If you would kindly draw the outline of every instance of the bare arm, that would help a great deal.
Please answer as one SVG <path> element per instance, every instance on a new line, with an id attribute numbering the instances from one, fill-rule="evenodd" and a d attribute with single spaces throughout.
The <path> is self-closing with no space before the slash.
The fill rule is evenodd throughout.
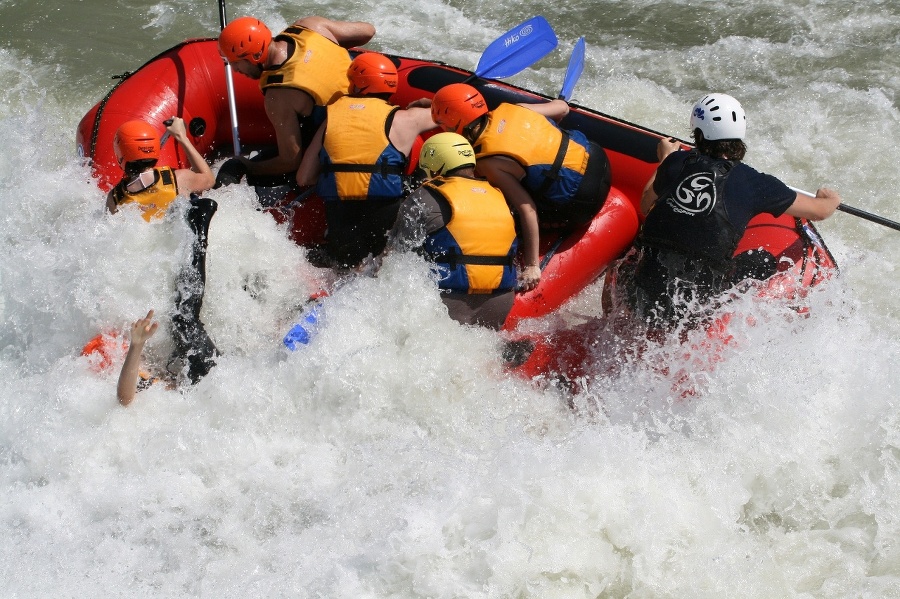
<path id="1" fill-rule="evenodd" d="M 209 165 L 192 143 L 187 134 L 183 119 L 179 117 L 173 117 L 172 124 L 168 126 L 167 130 L 182 147 L 192 169 L 179 169 L 175 171 L 176 182 L 180 193 L 187 194 L 203 191 L 211 188 L 215 182 L 215 177 Z"/>
<path id="2" fill-rule="evenodd" d="M 278 152 L 278 156 L 267 160 L 254 161 L 241 157 L 241 161 L 247 168 L 247 173 L 259 175 L 272 175 L 298 171 L 301 160 L 301 132 L 299 116 L 309 116 L 314 106 L 312 98 L 305 92 L 294 89 L 281 88 L 267 90 L 264 100 L 264 104 L 267 115 L 275 130 Z"/>
<path id="3" fill-rule="evenodd" d="M 476 165 L 476 173 L 487 178 L 489 182 L 501 190 L 508 203 L 519 215 L 522 234 L 522 243 L 525 265 L 520 282 L 520 289 L 526 291 L 533 289 L 540 282 L 539 231 L 539 223 L 536 204 L 519 181 L 524 174 L 522 167 L 512 160 L 500 157 L 490 157 L 479 160 Z"/>
<path id="4" fill-rule="evenodd" d="M 114 214 L 118 211 L 116 202 L 114 198 L 114 190 L 110 190 L 107 195 L 106 202 L 106 207 L 110 214 Z"/>
<path id="5" fill-rule="evenodd" d="M 793 203 L 785 212 L 789 215 L 814 221 L 824 220 L 833 214 L 841 202 L 841 197 L 836 191 L 826 188 L 821 188 L 817 190 L 815 197 L 810 196 L 803 193 L 798 193 Z"/>
<path id="6" fill-rule="evenodd" d="M 156 331 L 158 327 L 158 322 L 152 322 L 154 311 L 150 309 L 145 317 L 134 322 L 131 328 L 131 340 L 126 357 L 121 370 L 117 386 L 117 396 L 121 405 L 126 406 L 132 402 L 137 392 L 137 384 L 140 372 L 141 353 L 146 342 Z"/>
<path id="7" fill-rule="evenodd" d="M 321 163 L 319 159 L 319 152 L 323 144 L 327 120 L 320 127 L 311 141 L 309 146 L 304 153 L 296 177 L 298 185 L 304 187 L 316 184 L 317 179 L 321 171 Z"/>
<path id="8" fill-rule="evenodd" d="M 569 106 L 563 99 L 555 99 L 545 103 L 538 103 L 534 104 L 528 103 L 521 103 L 519 105 L 538 113 L 558 123 L 569 113 Z"/>
<path id="9" fill-rule="evenodd" d="M 642 195 L 640 205 L 641 215 L 646 216 L 650 210 L 655 204 L 658 198 L 656 193 L 653 188 L 657 172 L 655 169 L 653 173 L 645 185 Z M 673 138 L 664 139 L 659 140 L 657 148 L 657 156 L 660 163 L 672 153 L 680 149 L 681 145 L 678 141 Z"/>
<path id="10" fill-rule="evenodd" d="M 430 108 L 414 107 L 404 110 L 400 110 L 395 113 L 389 136 L 392 145 L 408 157 L 417 137 L 423 133 L 429 131 L 437 126 L 432 119 Z"/>
<path id="11" fill-rule="evenodd" d="M 364 45 L 373 38 L 376 32 L 372 24 L 365 22 L 337 21 L 318 16 L 309 16 L 297 20 L 294 25 L 314 31 L 347 48 Z"/>

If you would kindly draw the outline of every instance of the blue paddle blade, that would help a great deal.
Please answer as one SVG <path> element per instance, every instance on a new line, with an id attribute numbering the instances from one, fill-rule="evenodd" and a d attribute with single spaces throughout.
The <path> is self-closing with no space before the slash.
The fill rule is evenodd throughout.
<path id="1" fill-rule="evenodd" d="M 291 328 L 285 336 L 283 340 L 284 345 L 291 351 L 296 351 L 302 345 L 308 345 L 311 341 L 318 331 L 323 310 L 323 304 L 317 300 L 311 307 L 307 308 L 301 316 L 300 321 Z"/>
<path id="2" fill-rule="evenodd" d="M 535 16 L 503 34 L 488 46 L 482 55 L 475 70 L 475 75 L 482 78 L 499 79 L 511 76 L 530 66 L 545 56 L 557 46 L 558 41 L 555 32 L 543 16 Z"/>
<path id="3" fill-rule="evenodd" d="M 559 98 L 569 102 L 575 86 L 582 73 L 584 67 L 585 43 L 583 35 L 576 43 L 572 51 L 567 68 L 562 88 L 559 97 Z"/>

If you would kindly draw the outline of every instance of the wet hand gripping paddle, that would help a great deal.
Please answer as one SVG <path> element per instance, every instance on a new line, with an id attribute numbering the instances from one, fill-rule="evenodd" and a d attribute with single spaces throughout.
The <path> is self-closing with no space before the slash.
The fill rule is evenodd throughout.
<path id="1" fill-rule="evenodd" d="M 167 130 L 162 136 L 160 140 L 160 149 L 162 149 L 171 135 L 171 133 Z M 163 123 L 166 127 L 171 126 L 174 120 L 175 119 L 172 118 L 164 120 Z"/>
<path id="2" fill-rule="evenodd" d="M 893 221 L 881 216 L 841 203 L 837 207 L 838 210 L 895 230 L 900 231 L 900 222 Z M 812 193 L 791 186 L 787 186 L 794 191 L 812 197 L 816 197 L 816 193 Z"/>

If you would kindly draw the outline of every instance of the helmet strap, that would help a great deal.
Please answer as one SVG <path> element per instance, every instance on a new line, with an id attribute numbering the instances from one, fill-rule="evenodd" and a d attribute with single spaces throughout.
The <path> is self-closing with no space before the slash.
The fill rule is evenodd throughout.
<path id="1" fill-rule="evenodd" d="M 463 128 L 462 135 L 471 143 L 475 141 L 481 134 L 487 122 L 487 116 L 486 114 L 479 117 Z"/>

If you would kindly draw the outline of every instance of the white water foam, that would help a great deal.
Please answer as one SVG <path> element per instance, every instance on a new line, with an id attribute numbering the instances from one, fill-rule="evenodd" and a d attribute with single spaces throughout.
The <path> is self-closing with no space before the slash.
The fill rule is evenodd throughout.
<path id="1" fill-rule="evenodd" d="M 502 371 L 496 335 L 458 326 L 448 320 L 423 264 L 409 255 L 392 257 L 378 277 L 359 279 L 333 295 L 323 329 L 311 345 L 290 355 L 279 345 L 297 304 L 316 288 L 321 276 L 241 188 L 209 193 L 221 206 L 210 228 L 208 292 L 202 317 L 225 355 L 207 379 L 183 392 L 152 386 L 124 410 L 115 401 L 115 372 L 96 376 L 78 353 L 85 341 L 105 327 L 121 327 L 154 306 L 162 319 L 171 307 L 173 274 L 183 252 L 186 228 L 175 219 L 147 226 L 134 212 L 103 216 L 103 198 L 72 154 L 75 123 L 87 106 L 63 101 L 50 84 L 58 73 L 5 52 L 1 70 L 0 134 L 7 149 L 0 154 L 0 291 L 3 327 L 0 336 L 0 475 L 5 493 L 0 509 L 0 570 L 8 596 L 44 596 L 597 597 L 900 597 L 898 386 L 897 237 L 891 232 L 841 213 L 819 227 L 843 269 L 842 277 L 811 294 L 807 319 L 775 306 L 743 306 L 758 324 L 735 323 L 736 344 L 709 373 L 697 372 L 701 393 L 681 402 L 654 364 L 691 367 L 691 359 L 670 348 L 587 381 L 571 412 L 560 393 L 509 377 Z M 803 188 L 832 183 L 852 204 L 892 216 L 898 176 L 891 159 L 898 118 L 889 94 L 840 84 L 817 72 L 818 87 L 781 81 L 775 63 L 739 84 L 753 121 L 750 162 Z M 647 56 L 654 70 L 633 77 L 641 56 L 588 46 L 590 63 L 575 95 L 583 103 L 682 136 L 685 110 L 705 86 L 726 84 L 712 73 L 695 79 L 677 69 L 690 61 Z M 429 54 L 430 37 L 405 41 L 403 30 L 429 32 L 430 22 L 412 10 L 395 25 L 368 8 L 386 36 L 385 46 L 409 54 Z M 150 361 L 164 362 L 170 342 L 162 329 L 147 349 Z M 573 318 L 596 311 L 596 287 L 568 308 Z M 525 74 L 542 89 L 559 86 L 565 56 L 551 74 Z M 497 32 L 472 19 L 471 45 L 486 43 Z M 446 57 L 477 57 L 478 50 L 454 44 Z M 799 93 L 801 119 L 783 115 Z M 792 52 L 792 46 L 754 46 L 756 52 Z M 741 45 L 721 42 L 714 49 L 738 54 Z M 305 7 L 284 7 L 278 14 L 293 15 Z M 450 20 L 460 9 L 441 5 Z"/>

